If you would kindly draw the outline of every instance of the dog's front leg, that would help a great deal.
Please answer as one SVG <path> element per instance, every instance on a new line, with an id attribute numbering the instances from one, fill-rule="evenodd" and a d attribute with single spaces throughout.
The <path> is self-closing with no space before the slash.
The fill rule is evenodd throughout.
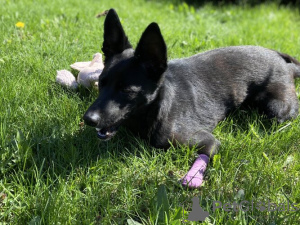
<path id="1" fill-rule="evenodd" d="M 220 142 L 210 133 L 206 131 L 200 131 L 193 135 L 193 136 L 191 140 L 189 140 L 188 145 L 192 147 L 196 145 L 199 150 L 198 149 L 198 154 L 199 154 L 193 165 L 188 172 L 181 180 L 182 184 L 185 186 L 192 188 L 197 188 L 201 186 L 203 181 L 205 171 L 210 158 L 211 158 L 215 155 L 220 144 Z"/>

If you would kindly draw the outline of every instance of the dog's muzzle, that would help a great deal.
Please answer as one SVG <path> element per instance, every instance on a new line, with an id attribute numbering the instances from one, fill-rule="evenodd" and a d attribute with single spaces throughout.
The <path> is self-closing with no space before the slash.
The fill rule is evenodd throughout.
<path id="1" fill-rule="evenodd" d="M 84 114 L 83 119 L 86 125 L 93 127 L 95 127 L 97 132 L 97 137 L 102 140 L 108 140 L 110 139 L 116 134 L 121 123 L 121 122 L 108 126 L 102 127 L 100 124 L 100 118 L 99 114 L 91 111 L 88 111 Z"/>

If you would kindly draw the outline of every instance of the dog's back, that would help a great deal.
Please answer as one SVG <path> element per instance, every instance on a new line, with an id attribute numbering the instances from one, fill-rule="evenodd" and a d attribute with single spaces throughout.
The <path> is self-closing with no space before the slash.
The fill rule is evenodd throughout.
<path id="1" fill-rule="evenodd" d="M 298 101 L 295 93 L 294 80 L 293 78 L 298 74 L 300 66 L 295 64 L 298 61 L 294 60 L 289 62 L 277 52 L 265 48 L 253 46 L 237 46 L 217 49 L 192 56 L 188 58 L 172 60 L 168 63 L 168 68 L 165 74 L 165 84 L 168 90 L 167 99 L 165 105 L 169 105 L 171 101 L 173 106 L 169 107 L 172 114 L 177 113 L 179 118 L 184 121 L 185 126 L 194 128 L 197 123 L 196 129 L 202 128 L 211 131 L 215 126 L 217 122 L 224 118 L 229 111 L 243 104 L 250 102 L 259 107 L 265 106 L 263 102 L 278 98 L 278 100 L 289 102 L 292 100 L 290 111 L 285 113 L 285 115 L 274 115 L 284 120 L 295 117 L 298 110 Z M 260 108 L 267 113 L 267 108 Z M 188 124 L 190 120 L 192 124 Z"/>

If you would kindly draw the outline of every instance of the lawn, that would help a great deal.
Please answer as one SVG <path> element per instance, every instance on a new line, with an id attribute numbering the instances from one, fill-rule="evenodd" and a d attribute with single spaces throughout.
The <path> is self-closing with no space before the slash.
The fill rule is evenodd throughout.
<path id="1" fill-rule="evenodd" d="M 28 1 L 0 0 L 0 168 L 0 224 L 180 224 L 187 221 L 194 196 L 199 197 L 201 207 L 210 213 L 204 224 L 300 224 L 300 210 L 287 209 L 288 204 L 300 209 L 300 118 L 279 125 L 254 112 L 236 111 L 218 125 L 213 134 L 223 143 L 220 150 L 208 168 L 204 185 L 199 190 L 187 190 L 178 184 L 178 179 L 185 174 L 195 157 L 196 149 L 184 146 L 171 148 L 167 151 L 153 148 L 143 141 L 122 130 L 110 142 L 99 142 L 93 129 L 82 125 L 82 115 L 97 95 L 97 90 L 87 91 L 82 88 L 78 91 L 66 90 L 55 83 L 56 70 L 67 69 L 74 61 L 89 61 L 94 53 L 100 52 L 103 39 L 103 17 L 95 18 L 96 14 L 113 7 L 118 13 L 125 30 L 132 44 L 136 46 L 141 34 L 148 24 L 154 21 L 159 24 L 166 42 L 170 59 L 189 56 L 199 52 L 230 45 L 258 45 L 284 52 L 300 60 L 300 16 L 299 9 L 271 4 L 264 4 L 253 7 L 228 5 L 221 6 L 205 5 L 200 7 L 172 1 L 154 1 L 138 0 L 126 1 L 108 0 L 96 1 L 64 0 Z M 249 201 L 248 208 L 213 208 L 216 202 L 227 203 Z M 300 79 L 296 83 L 298 97 L 300 92 Z M 23 22 L 25 27 L 16 27 L 17 22 Z"/>

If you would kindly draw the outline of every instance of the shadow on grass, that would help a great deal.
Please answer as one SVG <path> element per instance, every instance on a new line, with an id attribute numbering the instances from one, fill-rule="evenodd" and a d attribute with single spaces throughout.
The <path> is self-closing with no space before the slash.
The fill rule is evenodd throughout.
<path id="1" fill-rule="evenodd" d="M 164 151 L 150 147 L 147 142 L 135 137 L 124 129 L 120 129 L 116 137 L 109 141 L 105 142 L 97 140 L 95 129 L 78 125 L 78 129 L 71 134 L 65 134 L 61 132 L 63 129 L 63 123 L 56 124 L 45 122 L 35 125 L 36 128 L 45 128 L 45 134 L 41 134 L 40 130 L 32 130 L 29 137 L 20 135 L 16 138 L 15 147 L 23 152 L 18 159 L 17 167 L 11 168 L 7 173 L 12 173 L 16 171 L 23 174 L 23 180 L 27 182 L 30 181 L 30 185 L 34 186 L 40 181 L 47 183 L 49 179 L 51 188 L 55 188 L 58 179 L 63 184 L 67 183 L 74 189 L 69 192 L 76 191 L 84 193 L 88 192 L 88 188 L 91 188 L 92 197 L 97 200 L 90 200 L 94 211 L 98 212 L 100 218 L 105 218 L 107 211 L 111 210 L 118 219 L 117 222 L 122 225 L 128 217 L 126 213 L 138 211 L 142 218 L 147 218 L 150 212 L 154 212 L 155 198 L 155 188 L 161 183 L 165 184 L 168 192 L 172 197 L 177 198 L 178 202 L 182 202 L 186 199 L 190 199 L 196 192 L 192 190 L 184 192 L 182 187 L 177 182 L 179 177 L 171 173 L 172 171 L 167 172 L 166 168 L 156 168 L 155 173 L 153 167 L 159 165 L 164 166 L 168 160 L 172 160 L 177 168 L 182 168 L 183 162 L 182 158 L 178 158 L 185 154 L 186 148 L 171 148 L 166 154 Z M 235 123 L 239 124 L 239 130 L 244 131 L 249 130 L 249 124 L 259 123 L 263 119 L 263 124 L 262 128 L 267 130 L 272 128 L 272 122 L 259 116 L 257 112 L 240 110 L 237 110 L 229 116 L 229 120 L 233 119 Z M 129 209 L 125 212 L 119 213 L 108 204 L 116 205 L 120 207 L 124 205 L 124 190 L 137 190 L 136 198 L 144 201 L 138 201 L 132 200 L 127 196 L 127 204 L 131 204 Z M 86 100 L 90 98 L 89 93 L 80 93 L 81 97 Z M 204 199 L 203 205 L 208 209 L 212 206 Z M 142 222 L 137 215 L 133 215 L 134 220 Z M 181 197 L 173 193 L 184 193 Z M 235 218 L 235 212 L 229 215 Z M 164 157 L 169 153 L 171 157 Z M 161 157 L 156 157 L 159 155 L 165 155 Z M 227 215 L 222 215 L 222 217 L 227 217 Z M 34 180 L 37 175 L 38 179 Z M 67 93 L 71 95 L 74 93 Z"/>

